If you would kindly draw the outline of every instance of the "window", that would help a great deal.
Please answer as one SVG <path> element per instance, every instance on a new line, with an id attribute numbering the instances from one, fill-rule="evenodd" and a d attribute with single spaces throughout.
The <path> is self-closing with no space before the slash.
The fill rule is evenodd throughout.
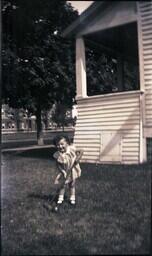
<path id="1" fill-rule="evenodd" d="M 137 22 L 127 24 L 100 31 L 87 35 L 84 37 L 86 53 L 86 65 L 87 87 L 87 95 L 89 96 L 126 91 L 137 90 L 140 88 L 139 79 L 138 44 L 137 27 Z"/>

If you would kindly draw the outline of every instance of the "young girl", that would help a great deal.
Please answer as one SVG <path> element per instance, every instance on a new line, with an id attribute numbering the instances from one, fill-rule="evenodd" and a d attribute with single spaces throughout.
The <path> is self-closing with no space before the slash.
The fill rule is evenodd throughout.
<path id="1" fill-rule="evenodd" d="M 55 158 L 58 170 L 58 174 L 55 180 L 55 184 L 60 184 L 60 183 L 65 181 L 65 183 L 69 186 L 70 192 L 70 201 L 71 205 L 75 205 L 75 187 L 76 179 L 80 177 L 81 175 L 81 169 L 79 165 L 79 160 L 81 159 L 83 152 L 83 150 L 76 150 L 75 146 L 70 144 L 69 138 L 65 136 L 58 136 L 54 139 L 54 143 L 57 149 L 53 156 Z M 58 198 L 57 204 L 62 204 L 64 200 L 65 188 L 65 187 L 60 190 Z"/>

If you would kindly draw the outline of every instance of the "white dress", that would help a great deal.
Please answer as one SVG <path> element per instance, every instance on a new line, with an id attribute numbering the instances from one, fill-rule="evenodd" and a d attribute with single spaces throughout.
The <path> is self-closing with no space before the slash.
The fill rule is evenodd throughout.
<path id="1" fill-rule="evenodd" d="M 64 180 L 62 179 L 65 179 L 67 175 L 67 173 L 69 174 L 67 178 L 66 182 L 69 183 L 73 181 L 81 176 L 81 169 L 79 164 L 75 164 L 76 156 L 76 149 L 73 145 L 69 145 L 67 148 L 67 151 L 63 153 L 59 152 L 60 151 L 55 152 L 53 156 L 56 160 L 59 173 L 56 178 L 55 180 L 55 184 L 58 184 Z M 70 168 L 71 170 L 70 175 L 69 172 Z"/>

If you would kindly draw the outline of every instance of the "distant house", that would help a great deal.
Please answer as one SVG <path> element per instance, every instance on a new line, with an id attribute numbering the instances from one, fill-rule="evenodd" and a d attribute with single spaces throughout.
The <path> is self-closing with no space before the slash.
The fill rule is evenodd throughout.
<path id="1" fill-rule="evenodd" d="M 15 123 L 11 118 L 11 116 L 8 116 L 6 111 L 5 110 L 5 105 L 2 105 L 1 114 L 1 125 L 2 131 L 7 130 L 15 130 L 16 126 L 15 127 Z"/>
<path id="2" fill-rule="evenodd" d="M 2 133 L 8 132 L 7 133 L 11 132 L 22 131 L 35 131 L 36 129 L 36 124 L 35 120 L 36 118 L 37 117 L 33 116 L 28 117 L 26 111 L 23 111 L 21 108 L 20 110 L 11 108 L 6 104 L 2 104 L 1 113 L 1 125 Z"/>
<path id="3" fill-rule="evenodd" d="M 15 109 L 11 108 L 6 104 L 2 104 L 1 113 L 1 127 L 2 133 L 10 133 L 20 131 L 36 131 L 36 116 L 32 115 L 29 115 L 28 117 L 27 111 L 20 109 Z M 52 123 L 52 108 L 51 110 L 46 112 L 45 115 L 42 115 L 42 126 L 43 130 L 46 130 L 53 129 L 57 128 L 57 123 L 56 125 L 53 121 Z M 72 109 L 67 110 L 66 114 L 67 126 L 71 127 L 74 123 L 73 121 L 77 114 L 76 109 L 76 105 L 74 105 Z"/>
<path id="4" fill-rule="evenodd" d="M 82 161 L 93 163 L 112 163 L 133 164 L 142 163 L 147 160 L 147 149 L 146 145 L 152 140 L 152 1 L 95 1 L 91 6 L 78 17 L 79 18 L 63 31 L 63 37 L 74 37 L 76 41 L 76 73 L 78 116 L 75 130 L 74 141 L 79 148 L 84 148 L 84 155 Z M 87 79 L 86 65 L 87 61 L 86 56 L 86 45 L 88 41 L 95 45 L 98 51 L 103 49 L 113 56 L 117 70 L 117 80 L 110 93 L 98 93 L 98 95 L 91 94 L 88 87 L 89 82 Z M 139 77 L 132 88 L 127 90 L 125 88 L 124 65 L 125 62 L 136 65 L 138 69 Z"/>

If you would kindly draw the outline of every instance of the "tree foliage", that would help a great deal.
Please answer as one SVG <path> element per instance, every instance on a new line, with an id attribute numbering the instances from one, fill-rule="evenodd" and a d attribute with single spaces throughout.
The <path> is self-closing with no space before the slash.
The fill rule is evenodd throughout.
<path id="1" fill-rule="evenodd" d="M 71 106 L 75 95 L 75 79 L 74 75 L 75 71 L 74 62 L 74 48 L 73 41 L 62 38 L 61 33 L 78 15 L 78 13 L 72 9 L 71 5 L 66 3 L 66 1 L 44 0 L 13 0 L 4 0 L 2 5 L 3 31 L 3 47 L 2 51 L 3 63 L 3 78 L 2 96 L 6 103 L 15 108 L 24 108 L 37 116 L 38 125 L 38 129 L 41 130 L 41 114 L 42 110 L 48 110 L 54 102 L 66 103 L 66 105 Z"/>

